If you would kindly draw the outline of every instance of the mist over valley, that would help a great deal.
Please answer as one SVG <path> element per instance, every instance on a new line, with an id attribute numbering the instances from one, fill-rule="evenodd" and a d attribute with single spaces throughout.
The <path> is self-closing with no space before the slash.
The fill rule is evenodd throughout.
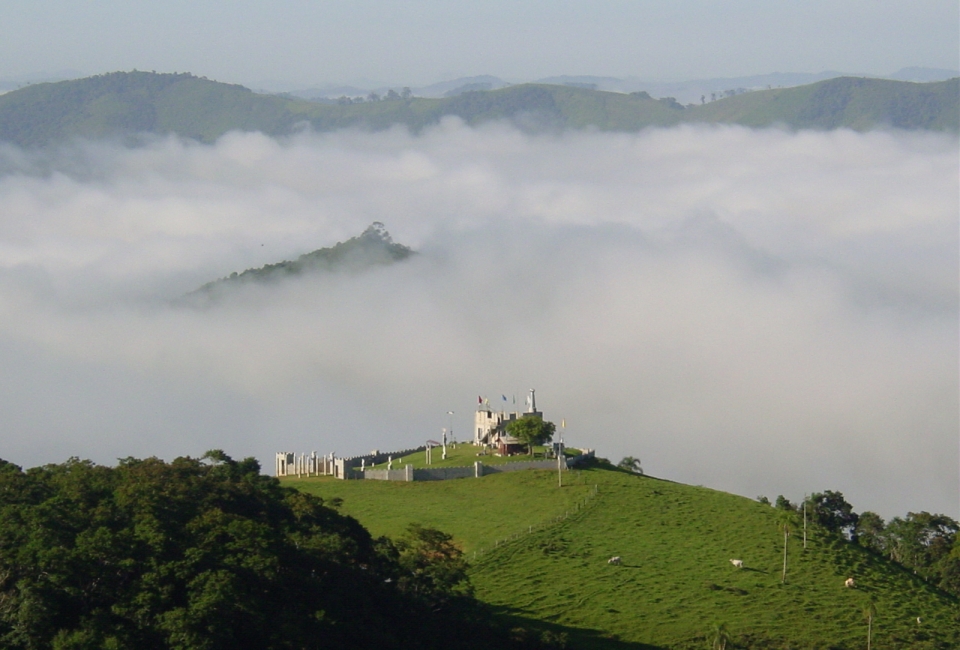
<path id="1" fill-rule="evenodd" d="M 532 386 L 548 419 L 566 419 L 568 443 L 594 448 L 604 457 L 639 456 L 648 474 L 753 496 L 841 490 L 855 506 L 889 515 L 918 509 L 956 513 L 958 302 L 956 134 L 921 131 L 792 131 L 692 124 L 628 133 L 565 130 L 535 134 L 503 121 L 472 126 L 449 116 L 413 135 L 409 130 L 311 132 L 282 137 L 232 131 L 209 145 L 175 137 L 148 137 L 135 147 L 84 139 L 46 149 L 0 148 L 0 356 L 6 369 L 0 398 L 7 422 L 0 457 L 28 467 L 76 455 L 109 464 L 119 457 L 197 455 L 213 447 L 267 461 L 279 449 L 353 454 L 386 447 L 406 448 L 436 437 L 453 409 L 455 436 L 468 439 L 476 395 L 520 397 Z M 376 221 L 417 255 L 354 272 L 299 273 L 275 283 L 241 283 L 203 307 L 179 299 L 215 279 L 288 260 L 357 236 Z"/>

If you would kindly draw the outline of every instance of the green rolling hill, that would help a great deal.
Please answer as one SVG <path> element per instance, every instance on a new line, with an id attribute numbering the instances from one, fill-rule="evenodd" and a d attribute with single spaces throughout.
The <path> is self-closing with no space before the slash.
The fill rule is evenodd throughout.
<path id="1" fill-rule="evenodd" d="M 471 125 L 504 118 L 530 129 L 581 128 L 632 132 L 652 126 L 668 126 L 684 123 L 721 123 L 754 126 L 782 125 L 791 128 L 833 129 L 843 127 L 861 130 L 892 128 L 960 131 L 960 78 L 931 84 L 859 78 L 837 78 L 799 87 L 751 92 L 697 106 L 683 106 L 668 98 L 654 99 L 645 93 L 623 94 L 560 85 L 524 84 L 488 91 L 474 91 L 443 99 L 411 98 L 347 104 L 320 103 L 287 97 L 258 94 L 238 85 L 221 83 L 187 74 L 163 74 L 136 71 L 111 73 L 83 79 L 33 85 L 0 95 L 0 140 L 31 148 L 76 138 L 126 137 L 142 133 L 173 134 L 209 143 L 231 130 L 258 131 L 271 135 L 289 134 L 306 124 L 319 132 L 351 127 L 378 130 L 400 123 L 415 131 L 438 122 L 444 115 L 458 116 Z"/>
<path id="2" fill-rule="evenodd" d="M 184 74 L 160 74 L 144 72 L 106 74 L 73 81 L 38 84 L 0 95 L 0 139 L 23 146 L 33 146 L 62 141 L 74 137 L 98 138 L 140 133 L 172 133 L 202 141 L 211 141 L 230 130 L 257 130 L 269 133 L 281 133 L 291 129 L 295 118 L 286 101 L 278 97 L 256 94 L 240 86 L 216 82 Z"/>
<path id="3" fill-rule="evenodd" d="M 710 648 L 720 624 L 732 639 L 727 648 L 853 649 L 866 647 L 868 625 L 863 612 L 873 604 L 876 614 L 872 624 L 873 648 L 960 648 L 960 604 L 956 598 L 881 557 L 811 526 L 806 550 L 797 527 L 787 541 L 787 580 L 782 583 L 783 535 L 778 524 L 779 510 L 752 500 L 714 490 L 631 474 L 603 465 L 564 474 L 565 486 L 558 488 L 556 472 L 532 470 L 440 482 L 393 483 L 374 481 L 338 481 L 326 478 L 284 479 L 284 483 L 327 499 L 342 498 L 341 511 L 355 517 L 374 534 L 398 535 L 412 521 L 451 532 L 472 562 L 472 579 L 479 598 L 497 607 L 506 616 L 569 637 L 569 648 Z M 615 555 L 622 557 L 621 566 L 610 566 L 606 560 Z M 846 577 L 855 577 L 857 588 L 844 587 Z M 729 559 L 743 559 L 744 569 L 734 568 Z"/>

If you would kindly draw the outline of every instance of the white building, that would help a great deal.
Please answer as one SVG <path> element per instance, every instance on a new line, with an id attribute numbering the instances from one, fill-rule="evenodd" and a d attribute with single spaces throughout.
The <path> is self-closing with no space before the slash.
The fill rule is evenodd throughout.
<path id="1" fill-rule="evenodd" d="M 535 400 L 535 390 L 531 388 L 527 400 L 527 408 L 525 412 L 507 412 L 503 410 L 498 412 L 491 409 L 488 400 L 480 400 L 475 415 L 474 444 L 480 446 L 494 446 L 499 447 L 503 445 L 509 446 L 522 444 L 519 441 L 505 434 L 505 427 L 508 422 L 523 417 L 542 417 L 542 413 L 537 410 Z"/>

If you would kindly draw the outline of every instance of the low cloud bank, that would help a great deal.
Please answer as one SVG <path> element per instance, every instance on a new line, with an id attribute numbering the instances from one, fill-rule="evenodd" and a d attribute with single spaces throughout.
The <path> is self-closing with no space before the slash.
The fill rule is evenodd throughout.
<path id="1" fill-rule="evenodd" d="M 568 422 L 567 439 L 612 458 L 639 456 L 649 474 L 755 496 L 840 489 L 856 507 L 893 515 L 926 508 L 958 516 L 958 189 L 955 136 L 888 132 L 790 132 L 692 127 L 627 134 L 528 135 L 501 124 L 472 129 L 453 119 L 416 137 L 405 132 L 308 134 L 280 141 L 255 134 L 230 134 L 211 147 L 167 139 L 136 149 L 85 143 L 50 154 L 0 149 L 0 405 L 3 415 L 0 457 L 27 466 L 81 456 L 104 462 L 129 455 L 195 455 L 216 446 L 235 456 L 256 455 L 269 468 L 274 450 L 355 452 L 413 445 L 437 436 L 453 409 L 456 437 L 468 439 L 477 394 L 497 405 L 534 387 L 547 417 Z M 204 310 L 176 305 L 176 298 L 219 276 L 299 255 L 357 234 L 373 221 L 383 221 L 396 239 L 422 252 L 411 261 L 365 273 L 305 277 L 276 285 L 245 287 Z"/>

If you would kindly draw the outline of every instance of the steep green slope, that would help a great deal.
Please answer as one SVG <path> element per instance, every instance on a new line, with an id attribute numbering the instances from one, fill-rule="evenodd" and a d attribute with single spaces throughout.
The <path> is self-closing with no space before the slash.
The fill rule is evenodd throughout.
<path id="1" fill-rule="evenodd" d="M 882 127 L 957 131 L 960 127 L 960 79 L 925 84 L 855 78 L 838 78 L 800 87 L 747 93 L 699 106 L 684 107 L 669 98 L 653 99 L 645 93 L 623 94 L 557 85 L 525 84 L 489 91 L 474 91 L 443 99 L 408 98 L 340 105 L 258 94 L 240 86 L 220 83 L 186 74 L 160 74 L 144 72 L 117 72 L 78 80 L 38 84 L 0 95 L 0 140 L 24 146 L 38 146 L 75 137 L 114 137 L 138 133 L 175 134 L 209 143 L 230 130 L 260 131 L 272 135 L 288 134 L 306 123 L 319 132 L 351 127 L 378 130 L 400 123 L 416 131 L 451 114 L 471 124 L 506 118 L 528 129 L 593 127 L 603 130 L 633 131 L 652 126 L 669 126 L 684 122 L 708 122 L 761 126 L 780 124 L 793 128 L 851 128 L 861 130 Z"/>
<path id="2" fill-rule="evenodd" d="M 437 482 L 338 481 L 324 478 L 283 479 L 284 484 L 327 498 L 339 497 L 343 499 L 342 511 L 357 518 L 375 535 L 399 536 L 411 522 L 437 528 L 454 535 L 464 551 L 476 558 L 508 538 L 553 523 L 557 515 L 577 509 L 578 505 L 591 500 L 594 486 L 579 481 L 557 491 L 557 474 L 543 471 L 524 471 L 486 476 L 478 481 L 465 479 Z"/>
<path id="3" fill-rule="evenodd" d="M 715 625 L 722 622 L 740 648 L 864 648 L 868 629 L 862 612 L 873 602 L 877 612 L 873 627 L 875 647 L 944 648 L 960 645 L 960 620 L 957 600 L 882 558 L 813 529 L 805 551 L 798 530 L 789 538 L 787 581 L 782 585 L 783 539 L 775 509 L 738 496 L 607 469 L 591 469 L 566 474 L 570 485 L 558 490 L 553 472 L 532 471 L 445 482 L 395 483 L 307 479 L 288 483 L 326 498 L 343 497 L 342 509 L 376 533 L 396 534 L 407 522 L 418 521 L 448 530 L 470 551 L 486 550 L 474 556 L 473 580 L 480 598 L 516 615 L 568 630 L 576 647 L 633 647 L 706 648 Z M 621 567 L 606 564 L 614 554 L 623 557 Z M 843 587 L 847 576 L 857 579 L 856 589 Z M 738 570 L 728 560 L 742 559 L 746 568 Z M 490 539 L 514 538 L 495 546 Z"/>

